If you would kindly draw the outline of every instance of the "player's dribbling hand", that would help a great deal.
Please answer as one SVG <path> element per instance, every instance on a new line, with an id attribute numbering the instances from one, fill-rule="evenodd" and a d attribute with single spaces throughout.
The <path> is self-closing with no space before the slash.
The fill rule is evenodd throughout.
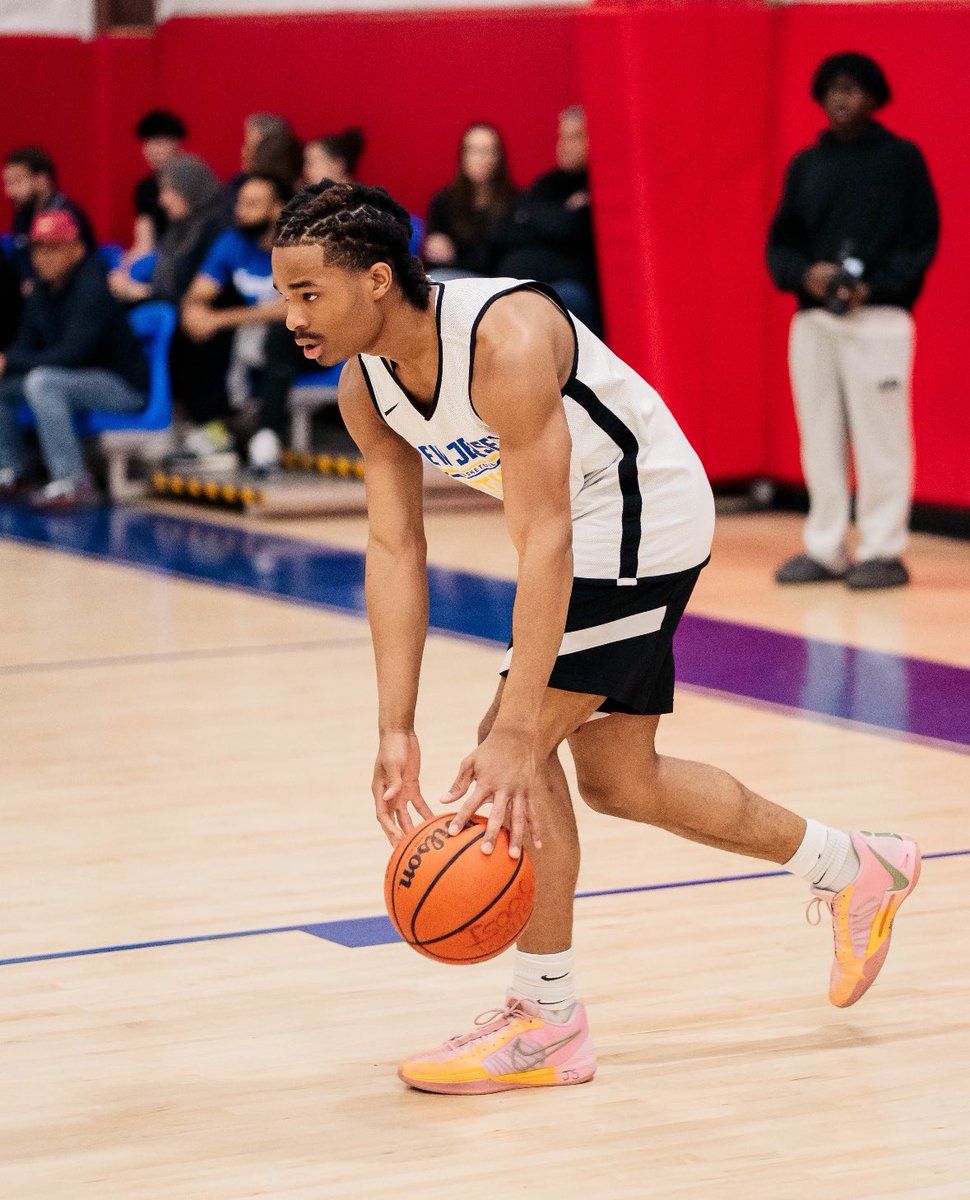
<path id="1" fill-rule="evenodd" d="M 441 800 L 448 805 L 454 804 L 467 794 L 474 782 L 474 792 L 461 806 L 449 828 L 453 834 L 461 830 L 470 818 L 484 803 L 491 803 L 491 808 L 481 848 L 483 853 L 491 853 L 500 829 L 506 823 L 509 828 L 509 855 L 515 859 L 520 856 L 524 838 L 527 832 L 536 848 L 541 848 L 540 832 L 533 802 L 534 770 L 531 741 L 527 738 L 493 730 L 481 744 L 463 760 L 456 781 Z"/>
<path id="2" fill-rule="evenodd" d="M 372 790 L 378 822 L 392 845 L 396 845 L 404 834 L 415 827 L 408 806 L 413 808 L 423 819 L 431 819 L 434 815 L 421 795 L 419 780 L 420 766 L 420 747 L 414 732 L 389 732 L 382 735 L 372 781 Z"/>

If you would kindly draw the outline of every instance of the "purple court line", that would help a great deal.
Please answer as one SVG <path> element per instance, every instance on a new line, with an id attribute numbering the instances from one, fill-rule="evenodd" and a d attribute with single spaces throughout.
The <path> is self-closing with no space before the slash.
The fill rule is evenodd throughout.
<path id="1" fill-rule="evenodd" d="M 287 643 L 274 643 L 229 647 L 111 656 L 70 660 L 0 665 L 0 676 L 52 672 L 66 670 L 203 660 L 240 657 L 362 645 L 371 645 L 369 634 L 340 638 L 329 638 Z"/>
<path id="2" fill-rule="evenodd" d="M 281 933 L 302 932 L 351 948 L 388 944 L 400 940 L 386 916 L 370 916 L 336 921 L 283 926 L 133 943 L 0 959 L 0 967 L 146 949 L 262 936 Z M 589 891 L 576 893 L 576 899 L 595 898 L 773 878 L 789 874 L 782 870 L 774 870 Z M 970 856 L 970 849 L 925 853 L 922 861 Z"/>
<path id="3" fill-rule="evenodd" d="M 790 710 L 809 720 L 845 720 L 864 731 L 888 730 L 887 735 L 965 754 L 970 746 L 970 668 L 873 650 L 687 613 L 679 627 L 676 644 L 678 681 L 749 704 Z M 346 615 L 364 616 L 364 555 L 278 535 L 142 511 L 104 508 L 51 517 L 14 506 L 0 511 L 0 537 L 141 570 L 159 576 L 182 579 Z M 505 644 L 510 629 L 514 582 L 441 567 L 429 567 L 430 626 L 433 632 L 481 644 Z"/>
<path id="4" fill-rule="evenodd" d="M 970 755 L 970 742 L 963 744 L 959 742 L 863 721 L 855 717 L 849 717 L 823 712 L 810 712 L 812 723 L 821 724 L 851 732 L 858 732 L 895 741 L 962 755 Z M 697 683 L 690 683 L 677 679 L 677 692 L 688 692 L 725 701 L 733 705 L 768 712 L 787 717 L 801 718 L 806 715 L 805 710 L 783 703 L 766 699 L 751 697 Z"/>

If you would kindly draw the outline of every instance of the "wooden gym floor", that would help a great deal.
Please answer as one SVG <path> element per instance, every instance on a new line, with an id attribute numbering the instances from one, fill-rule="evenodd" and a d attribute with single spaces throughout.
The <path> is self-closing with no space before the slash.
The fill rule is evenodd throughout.
<path id="1" fill-rule="evenodd" d="M 467 969 L 440 967 L 387 939 L 380 887 L 388 849 L 373 820 L 368 785 L 375 743 L 373 670 L 360 590 L 361 518 L 262 524 L 220 513 L 151 506 L 46 518 L 0 508 L 3 886 L 0 932 L 0 1196 L 7 1200 L 233 1200 L 268 1198 L 669 1198 L 970 1197 L 970 1015 L 970 876 L 970 544 L 914 537 L 911 589 L 863 596 L 830 585 L 783 591 L 770 583 L 771 568 L 799 543 L 796 517 L 724 516 L 683 636 L 684 687 L 659 739 L 664 752 L 716 762 L 781 803 L 836 825 L 914 832 L 929 856 L 877 987 L 855 1008 L 840 1012 L 826 1003 L 830 932 L 804 923 L 804 885 L 755 863 L 580 812 L 584 859 L 577 913 L 578 968 L 599 1052 L 600 1075 L 586 1087 L 456 1099 L 412 1093 L 395 1079 L 397 1057 L 467 1028 L 474 1014 L 498 1004 L 509 976 L 508 958 Z M 499 513 L 477 509 L 429 516 L 437 632 L 429 639 L 420 718 L 428 798 L 447 787 L 493 691 L 513 563 Z"/>

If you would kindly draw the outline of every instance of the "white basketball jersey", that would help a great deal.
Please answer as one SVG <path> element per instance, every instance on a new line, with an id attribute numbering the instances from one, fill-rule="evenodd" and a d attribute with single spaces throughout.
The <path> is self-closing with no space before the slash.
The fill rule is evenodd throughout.
<path id="1" fill-rule="evenodd" d="M 689 569 L 702 563 L 710 553 L 714 517 L 712 493 L 701 463 L 659 395 L 576 318 L 567 312 L 576 337 L 574 369 L 561 392 L 571 440 L 570 483 L 575 577 L 629 584 L 643 578 Z M 545 295 L 565 312 L 553 291 L 542 284 L 505 279 L 466 279 L 437 284 L 435 298 L 440 367 L 431 406 L 417 406 L 399 383 L 388 360 L 362 354 L 359 361 L 375 407 L 383 420 L 439 470 L 480 491 L 502 499 L 501 445 L 498 433 L 479 418 L 470 402 L 477 325 L 494 301 L 517 290 L 533 290 Z"/>

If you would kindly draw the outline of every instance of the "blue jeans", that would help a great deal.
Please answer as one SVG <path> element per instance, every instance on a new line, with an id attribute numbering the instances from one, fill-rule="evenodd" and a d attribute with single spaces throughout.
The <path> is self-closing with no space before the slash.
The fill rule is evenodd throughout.
<path id="1" fill-rule="evenodd" d="M 45 465 L 52 480 L 68 479 L 81 480 L 85 474 L 84 459 L 72 419 L 74 411 L 138 412 L 146 407 L 147 397 L 115 372 L 94 368 L 36 367 L 20 377 L 0 379 L 0 469 L 11 468 L 21 474 L 25 468 L 26 456 L 23 435 L 16 416 L 18 401 L 25 399 L 34 416 Z"/>

